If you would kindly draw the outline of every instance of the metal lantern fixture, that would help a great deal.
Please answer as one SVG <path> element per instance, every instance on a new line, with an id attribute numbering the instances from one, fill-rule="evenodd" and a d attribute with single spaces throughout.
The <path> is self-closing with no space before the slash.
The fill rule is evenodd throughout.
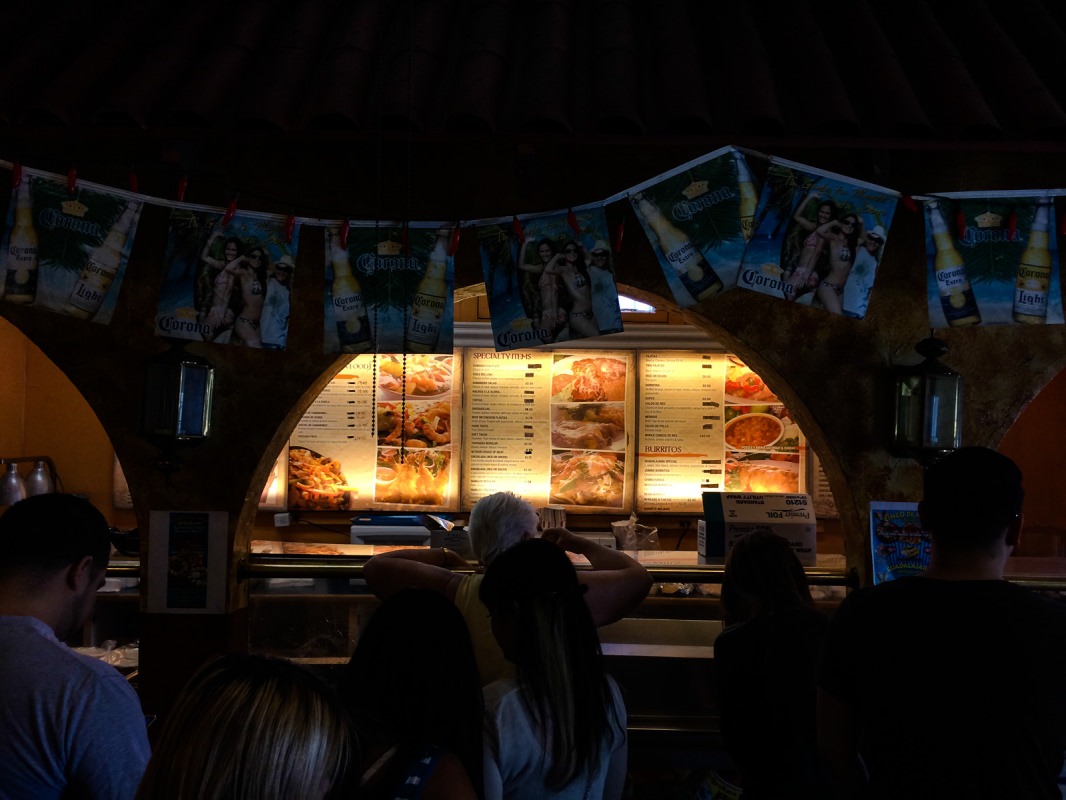
<path id="1" fill-rule="evenodd" d="M 927 337 L 914 348 L 926 359 L 917 365 L 897 368 L 895 382 L 895 421 L 893 448 L 898 455 L 914 458 L 926 465 L 961 447 L 961 434 L 962 376 L 940 363 L 937 359 L 946 354 L 949 348 L 942 340 Z"/>
<path id="2" fill-rule="evenodd" d="M 209 436 L 214 378 L 213 367 L 207 360 L 187 352 L 180 346 L 175 346 L 152 359 L 147 363 L 142 404 L 141 429 L 143 434 L 153 439 L 166 451 L 177 444 L 198 442 Z"/>

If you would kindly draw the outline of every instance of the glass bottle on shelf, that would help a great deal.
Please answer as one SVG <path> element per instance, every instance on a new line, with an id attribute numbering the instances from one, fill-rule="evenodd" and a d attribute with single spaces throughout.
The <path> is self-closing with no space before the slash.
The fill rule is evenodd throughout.
<path id="1" fill-rule="evenodd" d="M 27 497 L 27 488 L 25 482 L 19 472 L 17 463 L 13 462 L 8 464 L 6 472 L 0 480 L 0 506 L 12 505 Z"/>
<path id="2" fill-rule="evenodd" d="M 33 469 L 29 475 L 25 480 L 26 489 L 28 496 L 51 493 L 55 491 L 55 487 L 52 475 L 47 464 L 44 460 L 37 460 Z"/>

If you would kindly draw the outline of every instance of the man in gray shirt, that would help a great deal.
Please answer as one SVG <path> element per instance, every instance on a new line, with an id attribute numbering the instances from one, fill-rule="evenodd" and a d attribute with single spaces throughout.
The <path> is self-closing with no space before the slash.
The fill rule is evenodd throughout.
<path id="1" fill-rule="evenodd" d="M 78 632 L 92 613 L 97 591 L 103 584 L 110 550 L 109 526 L 101 513 L 86 500 L 66 494 L 43 494 L 15 503 L 0 519 L 0 799 L 133 798 L 150 755 L 145 722 L 136 694 L 116 668 L 72 650 L 63 642 Z"/>

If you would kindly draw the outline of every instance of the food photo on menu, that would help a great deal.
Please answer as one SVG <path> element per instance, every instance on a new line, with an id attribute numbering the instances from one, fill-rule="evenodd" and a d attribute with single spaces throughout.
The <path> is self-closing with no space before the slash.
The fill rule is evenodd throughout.
<path id="1" fill-rule="evenodd" d="M 553 451 L 551 462 L 551 481 L 550 502 L 578 506 L 619 507 L 623 505 L 625 478 L 625 454 L 581 450 Z"/>
<path id="2" fill-rule="evenodd" d="M 557 357 L 553 367 L 552 389 L 551 393 L 553 402 L 580 402 L 625 401 L 626 395 L 627 363 L 617 358 L 589 355 L 570 355 Z"/>
<path id="3" fill-rule="evenodd" d="M 749 493 L 800 493 L 799 453 L 750 453 L 735 451 L 726 451 L 723 491 Z"/>
<path id="4" fill-rule="evenodd" d="M 379 395 L 385 399 L 418 398 L 440 397 L 449 395 L 452 387 L 453 355 L 419 354 L 405 355 L 382 355 L 378 363 L 378 383 Z"/>
<path id="5" fill-rule="evenodd" d="M 451 460 L 451 451 L 442 449 L 378 448 L 374 500 L 379 503 L 434 506 L 443 504 L 448 491 Z"/>
<path id="6" fill-rule="evenodd" d="M 551 440 L 553 448 L 583 448 L 593 450 L 605 450 L 620 451 L 625 449 L 626 438 L 624 402 L 612 403 L 558 403 L 551 406 Z"/>
<path id="7" fill-rule="evenodd" d="M 395 401 L 377 402 L 377 445 L 384 447 L 431 448 L 451 445 L 451 400 L 439 400 L 419 403 L 414 401 L 403 403 Z"/>
<path id="8" fill-rule="evenodd" d="M 347 485 L 340 461 L 304 447 L 289 447 L 288 504 L 290 508 L 299 509 L 333 511 L 351 508 L 351 497 L 358 495 L 358 488 Z"/>

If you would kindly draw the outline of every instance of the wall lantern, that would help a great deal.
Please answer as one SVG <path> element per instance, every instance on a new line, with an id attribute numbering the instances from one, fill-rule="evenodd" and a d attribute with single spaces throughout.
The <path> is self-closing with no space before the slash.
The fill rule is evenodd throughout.
<path id="1" fill-rule="evenodd" d="M 172 455 L 177 445 L 200 442 L 209 435 L 214 381 L 213 367 L 207 360 L 185 351 L 181 345 L 175 344 L 168 350 L 149 360 L 146 366 L 141 414 L 141 432 L 164 450 L 163 467 L 176 468 L 178 464 Z"/>
<path id="2" fill-rule="evenodd" d="M 926 359 L 915 366 L 897 367 L 895 371 L 895 413 L 893 449 L 897 455 L 913 458 L 926 465 L 961 447 L 962 376 L 940 363 L 937 359 L 946 354 L 949 348 L 942 340 L 928 337 L 917 344 L 915 350 Z"/>

